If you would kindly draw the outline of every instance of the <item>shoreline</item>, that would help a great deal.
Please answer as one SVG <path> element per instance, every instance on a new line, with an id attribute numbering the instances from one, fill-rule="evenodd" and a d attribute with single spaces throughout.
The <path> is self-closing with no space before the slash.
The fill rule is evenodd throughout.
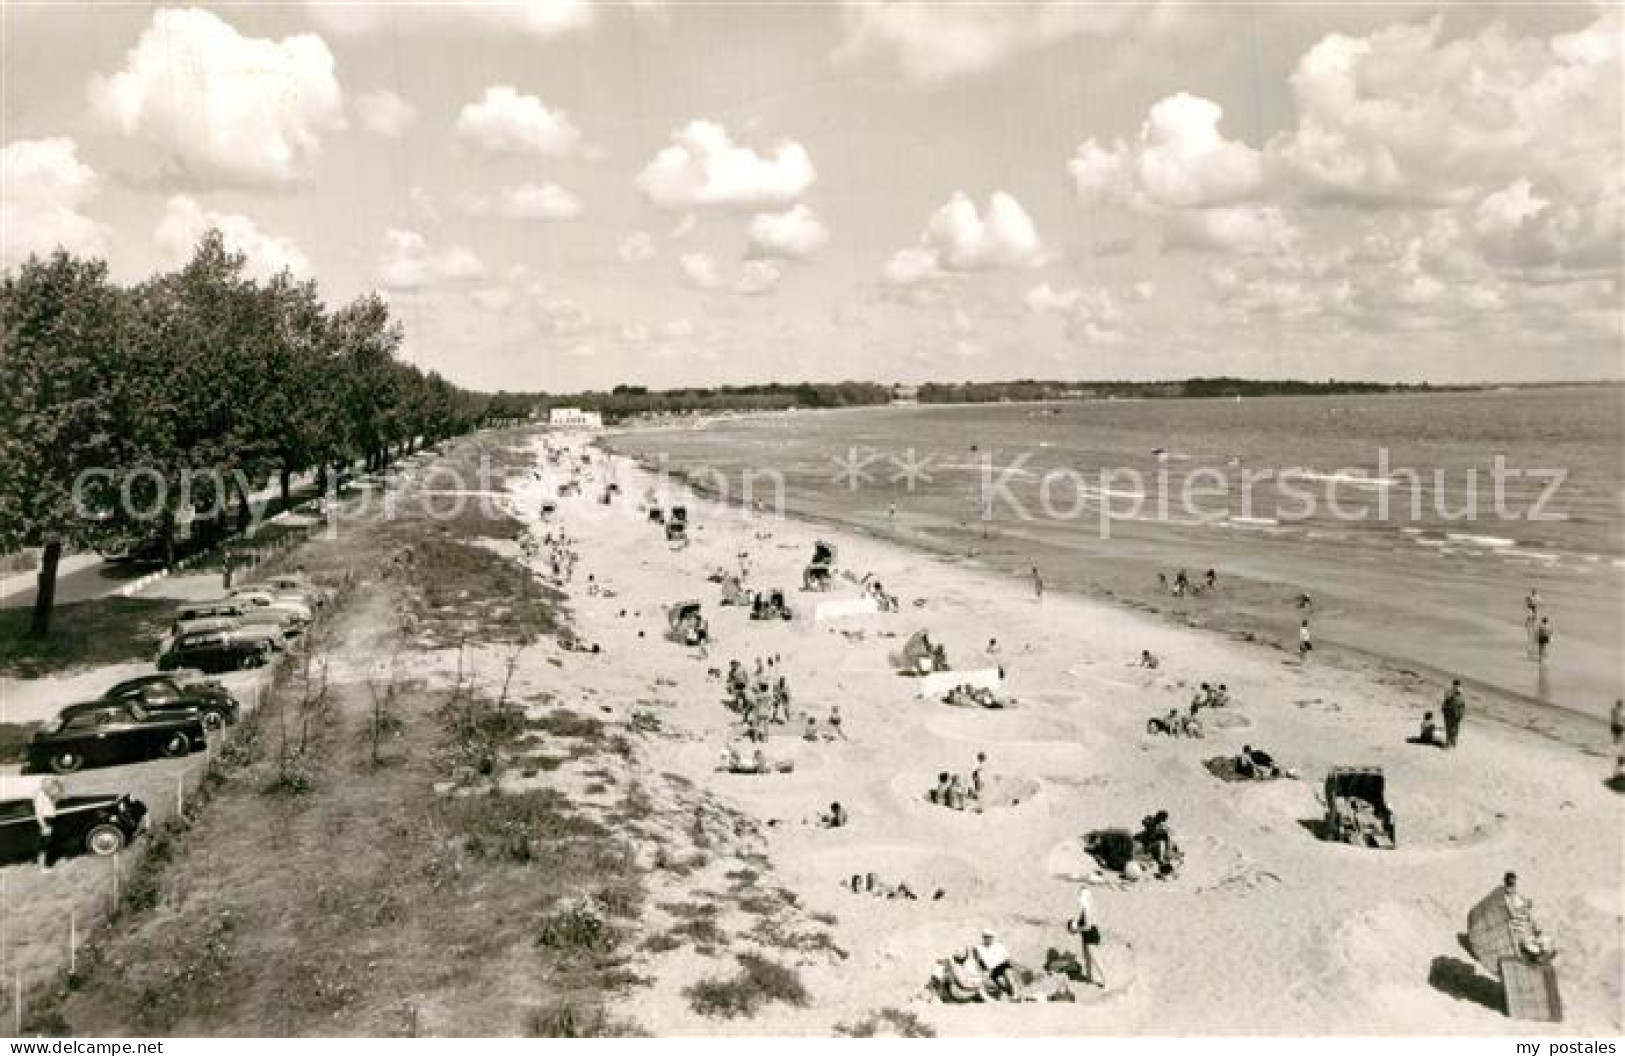
<path id="1" fill-rule="evenodd" d="M 1432 709 L 1453 677 L 1478 696 L 1473 702 L 1475 714 L 1513 729 L 1535 733 L 1592 757 L 1607 758 L 1607 718 L 1601 714 L 1580 710 L 1509 689 L 1460 671 L 1316 637 L 1315 664 L 1340 664 L 1353 674 L 1367 674 L 1410 687 L 1420 709 Z M 1171 626 L 1209 632 L 1216 636 L 1270 650 L 1290 659 L 1292 646 L 1264 621 L 1231 611 L 1229 623 L 1210 622 L 1214 609 L 1177 608 L 1173 597 L 1090 586 L 1088 579 L 1046 577 L 1046 588 L 1117 609 L 1146 613 Z M 922 530 L 916 531 L 861 522 L 786 503 L 783 518 L 834 531 L 846 531 L 922 554 L 970 565 L 1017 583 L 1025 576 L 1019 569 L 1006 568 L 981 552 L 967 552 Z M 663 476 L 711 502 L 737 510 L 745 508 L 740 497 L 719 494 L 688 468 L 672 464 L 661 465 L 615 444 L 628 430 L 608 430 L 589 444 L 632 462 L 642 472 Z M 990 541 L 1013 537 L 1001 532 Z"/>
<path id="2" fill-rule="evenodd" d="M 1451 754 L 1406 743 L 1417 717 L 1415 691 L 1372 670 L 1318 662 L 1304 668 L 1272 651 L 1076 592 L 1047 591 L 1042 601 L 998 569 L 801 516 L 766 523 L 682 486 L 670 500 L 689 503 L 691 543 L 673 550 L 636 507 L 656 479 L 619 454 L 593 460 L 623 487 L 619 501 L 603 506 L 588 485 L 544 524 L 575 539 L 583 555 L 569 603 L 581 626 L 627 678 L 657 687 L 667 732 L 660 766 L 714 793 L 762 827 L 775 872 L 851 953 L 838 964 L 792 957 L 814 998 L 808 1008 L 772 1008 L 750 1023 L 701 1021 L 672 1007 L 692 975 L 661 979 L 636 1005 L 656 1033 L 818 1034 L 884 1007 L 912 1010 L 945 1035 L 1238 1034 L 1229 1012 L 1250 994 L 1279 994 L 1244 1033 L 1503 1035 L 1528 1027 L 1452 988 L 1464 912 L 1510 867 L 1532 885 L 1564 947 L 1565 1034 L 1619 1030 L 1619 859 L 1610 840 L 1621 800 L 1601 782 L 1603 767 L 1553 742 L 1472 713 L 1461 748 Z M 1094 884 L 1106 935 L 1107 989 L 1081 988 L 1075 1002 L 954 1006 L 921 998 L 933 962 L 991 927 L 1021 964 L 1036 966 L 1068 941 L 1060 926 L 1079 882 Z M 706 667 L 781 652 L 799 711 L 815 715 L 838 703 L 850 737 L 807 744 L 794 727 L 774 729 L 766 750 L 795 764 L 792 773 L 744 777 L 717 770 L 717 751 L 739 731 Z M 717 608 L 709 573 L 749 551 L 752 585 L 794 587 L 815 537 L 838 544 L 842 572 L 876 574 L 904 601 L 900 612 L 817 624 L 807 618 L 816 599 L 849 597 L 856 588 L 842 575 L 830 596 L 788 590 L 796 621 L 753 623 L 739 609 Z M 1335 765 L 1380 765 L 1387 773 L 1402 835 L 1398 850 L 1376 852 L 1326 843 L 1315 836 L 1322 775 Z M 1013 707 L 992 711 L 949 707 L 917 693 L 886 661 L 908 634 L 924 627 L 946 645 L 959 670 L 992 665 L 980 643 L 996 634 Z M 1097 877 L 1078 840 L 1093 827 L 1125 824 L 1158 807 L 1173 813 L 1188 862 L 1174 882 L 1133 884 Z M 969 765 L 984 750 L 996 781 L 1015 781 L 1016 798 L 975 814 L 932 807 L 923 794 L 937 772 Z M 1226 678 L 1238 704 L 1200 741 L 1149 736 L 1145 717 L 1185 703 L 1198 679 Z M 1299 771 L 1302 780 L 1223 785 L 1204 766 L 1208 757 L 1238 750 L 1244 738 Z M 715 635 L 707 656 L 664 640 L 664 605 L 701 598 Z M 946 896 L 902 903 L 854 896 L 841 879 L 866 871 Z M 808 820 L 838 797 L 852 822 L 832 832 Z M 1140 671 L 1130 662 L 1142 646 L 1164 659 L 1160 671 Z M 611 595 L 606 601 L 578 581 L 586 573 Z"/>

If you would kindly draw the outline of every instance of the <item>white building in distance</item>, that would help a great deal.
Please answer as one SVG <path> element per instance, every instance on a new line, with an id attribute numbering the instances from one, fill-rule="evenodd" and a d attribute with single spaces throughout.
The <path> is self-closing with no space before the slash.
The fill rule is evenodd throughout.
<path id="1" fill-rule="evenodd" d="M 549 410 L 549 425 L 558 428 L 581 429 L 601 429 L 603 425 L 602 416 L 599 412 L 570 407 L 556 407 Z"/>

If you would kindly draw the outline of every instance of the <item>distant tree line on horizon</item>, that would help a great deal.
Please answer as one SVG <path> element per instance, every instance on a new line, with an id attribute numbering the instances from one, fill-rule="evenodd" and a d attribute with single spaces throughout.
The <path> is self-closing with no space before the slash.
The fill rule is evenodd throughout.
<path id="1" fill-rule="evenodd" d="M 1329 380 L 1323 382 L 1283 379 L 1247 379 L 1222 376 L 1163 381 L 1064 381 L 1027 379 L 999 382 L 930 383 L 919 386 L 917 398 L 920 403 L 944 404 L 1013 401 L 1035 401 L 1092 398 L 1206 398 L 1244 396 L 1375 394 L 1414 391 L 1441 391 L 1438 385 Z"/>
<path id="2" fill-rule="evenodd" d="M 233 506 L 240 527 L 249 520 L 249 493 L 277 479 L 286 506 L 291 476 L 314 469 L 320 482 L 358 460 L 374 470 L 420 443 L 436 442 L 493 421 L 528 416 L 533 400 L 471 393 L 396 358 L 404 335 L 383 299 L 372 293 L 329 311 L 314 284 L 284 273 L 262 282 L 246 274 L 246 258 L 229 250 L 217 230 L 205 234 L 187 264 L 126 287 L 110 281 L 106 262 L 57 252 L 5 271 L 0 288 L 0 553 L 41 547 L 39 584 L 32 631 L 47 634 L 58 563 L 65 549 L 105 549 L 153 539 L 170 564 L 179 526 L 210 516 L 223 528 Z"/>
<path id="3" fill-rule="evenodd" d="M 619 385 L 607 392 L 592 391 L 566 395 L 542 395 L 535 398 L 542 409 L 568 406 L 601 413 L 608 422 L 644 415 L 768 411 L 796 408 L 831 408 L 883 404 L 893 400 L 892 386 L 877 383 L 849 381 L 834 383 L 765 384 L 659 390 L 633 385 Z"/>
<path id="4" fill-rule="evenodd" d="M 552 407 L 571 407 L 600 412 L 608 423 L 646 415 L 748 412 L 849 407 L 882 404 L 910 398 L 922 404 L 947 404 L 1119 397 L 1152 398 L 1364 394 L 1416 391 L 1441 391 L 1450 387 L 1354 381 L 1267 380 L 1217 377 L 1167 381 L 1068 381 L 1025 379 L 996 382 L 927 383 L 917 386 L 897 386 L 872 382 L 786 383 L 652 390 L 644 386 L 619 385 L 610 390 L 562 394 L 538 394 L 528 398 L 543 412 Z"/>

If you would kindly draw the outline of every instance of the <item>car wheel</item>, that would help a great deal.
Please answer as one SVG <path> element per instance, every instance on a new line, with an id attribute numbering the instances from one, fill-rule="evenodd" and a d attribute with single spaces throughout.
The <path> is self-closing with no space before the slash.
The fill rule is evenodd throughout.
<path id="1" fill-rule="evenodd" d="M 225 724 L 225 717 L 222 711 L 212 709 L 202 712 L 202 721 L 206 730 L 213 732 L 222 729 Z"/>
<path id="2" fill-rule="evenodd" d="M 89 853 L 99 856 L 111 856 L 122 850 L 126 842 L 126 838 L 122 829 L 111 823 L 102 823 L 91 829 L 85 837 L 85 847 Z"/>
<path id="3" fill-rule="evenodd" d="M 51 756 L 49 763 L 51 770 L 58 774 L 71 774 L 82 768 L 85 759 L 81 753 L 70 750 L 63 750 L 55 753 Z"/>
<path id="4" fill-rule="evenodd" d="M 161 752 L 165 757 L 176 758 L 188 755 L 191 750 L 191 740 L 185 733 L 175 733 L 161 747 Z"/>

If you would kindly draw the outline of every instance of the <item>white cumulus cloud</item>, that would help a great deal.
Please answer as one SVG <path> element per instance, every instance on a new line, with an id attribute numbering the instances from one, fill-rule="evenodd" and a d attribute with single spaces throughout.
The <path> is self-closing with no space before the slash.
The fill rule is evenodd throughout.
<path id="1" fill-rule="evenodd" d="M 506 219 L 556 221 L 574 219 L 583 213 L 582 204 L 573 194 L 555 184 L 526 183 L 501 189 L 494 197 L 472 192 L 458 196 L 458 206 L 466 213 L 476 216 L 496 216 Z"/>
<path id="2" fill-rule="evenodd" d="M 12 267 L 32 254 L 47 255 L 59 247 L 78 256 L 105 256 L 108 244 L 108 230 L 80 210 L 97 193 L 100 181 L 95 172 L 77 157 L 77 143 L 68 137 L 33 140 L 17 140 L 7 144 L 0 153 L 0 231 L 0 267 Z"/>
<path id="3" fill-rule="evenodd" d="M 199 241 L 210 228 L 219 230 L 227 248 L 245 256 L 247 272 L 258 279 L 268 279 L 285 270 L 298 279 L 309 278 L 313 271 L 310 261 L 291 239 L 261 231 L 255 221 L 245 215 L 207 211 L 190 196 L 178 195 L 170 198 L 154 230 L 154 242 L 162 259 L 170 266 L 178 266 L 188 259 Z"/>
<path id="4" fill-rule="evenodd" d="M 440 251 L 432 250 L 427 241 L 420 233 L 407 229 L 391 228 L 385 232 L 385 249 L 378 265 L 378 280 L 385 288 L 406 290 L 426 287 L 438 281 L 455 281 L 477 278 L 485 273 L 484 264 L 473 252 L 463 247 L 454 247 Z"/>
<path id="5" fill-rule="evenodd" d="M 695 120 L 673 133 L 669 145 L 661 149 L 635 180 L 639 188 L 655 206 L 685 209 L 704 206 L 742 208 L 773 208 L 786 206 L 806 192 L 817 176 L 806 149 L 796 142 L 782 142 L 766 155 L 734 142 L 724 126 L 711 121 Z"/>
<path id="6" fill-rule="evenodd" d="M 821 218 L 805 204 L 799 203 L 783 213 L 761 213 L 752 218 L 748 230 L 750 252 L 755 256 L 801 260 L 808 258 L 829 242 L 829 232 Z"/>
<path id="7" fill-rule="evenodd" d="M 488 87 L 480 100 L 465 105 L 459 113 L 455 126 L 460 136 L 477 147 L 490 153 L 560 157 L 570 155 L 580 146 L 581 134 L 567 114 L 547 107 L 536 95 L 522 93 L 512 86 L 500 84 Z"/>
<path id="8" fill-rule="evenodd" d="M 984 212 L 966 195 L 958 192 L 928 218 L 919 246 L 896 252 L 885 267 L 885 280 L 895 285 L 914 285 L 947 272 L 967 272 L 1033 267 L 1043 263 L 1047 255 L 1032 219 L 1013 196 L 998 190 L 991 195 Z"/>
<path id="9" fill-rule="evenodd" d="M 342 93 L 334 71 L 334 58 L 320 36 L 302 33 L 279 40 L 245 37 L 220 17 L 199 8 L 160 8 L 127 56 L 122 71 L 90 80 L 89 93 L 94 110 L 117 130 L 153 149 L 159 162 L 194 184 L 218 186 L 284 186 L 307 178 L 323 134 L 346 127 Z"/>
<path id="10" fill-rule="evenodd" d="M 679 265 L 687 281 L 696 288 L 709 289 L 717 287 L 721 281 L 714 259 L 708 254 L 698 253 L 683 254 L 679 259 Z"/>

